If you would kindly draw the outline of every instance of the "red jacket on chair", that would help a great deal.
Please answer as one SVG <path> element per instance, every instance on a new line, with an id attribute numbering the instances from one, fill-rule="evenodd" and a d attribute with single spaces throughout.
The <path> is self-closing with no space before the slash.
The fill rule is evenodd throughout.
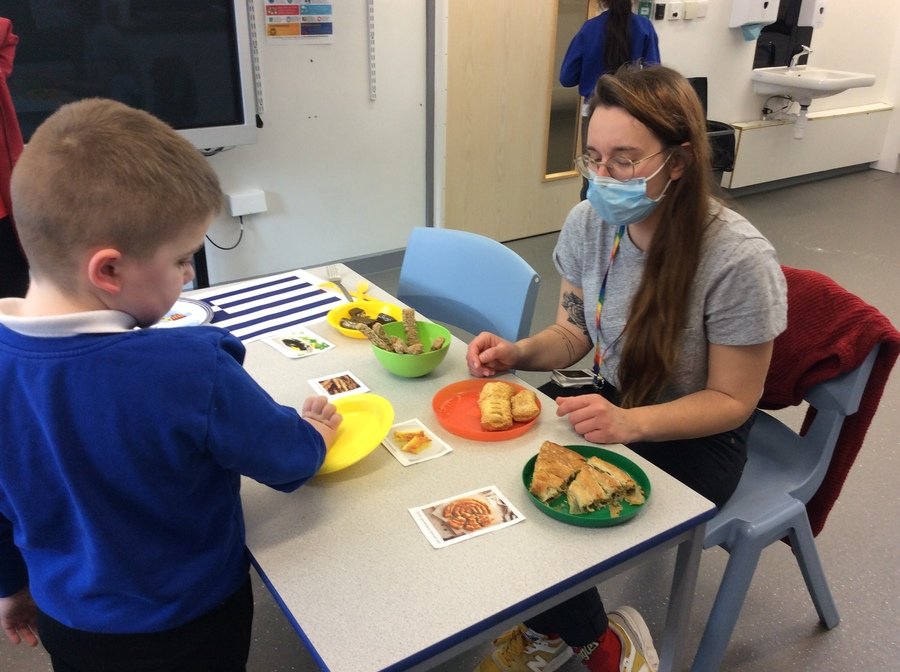
<path id="1" fill-rule="evenodd" d="M 788 327 L 776 340 L 760 408 L 775 409 L 800 404 L 808 388 L 856 368 L 877 343 L 881 346 L 857 412 L 844 421 L 829 468 L 819 489 L 806 505 L 814 536 L 820 532 L 830 511 L 839 495 L 848 473 L 861 447 L 871 421 L 877 409 L 889 374 L 900 352 L 900 334 L 883 314 L 824 275 L 815 271 L 783 267 L 788 287 Z"/>

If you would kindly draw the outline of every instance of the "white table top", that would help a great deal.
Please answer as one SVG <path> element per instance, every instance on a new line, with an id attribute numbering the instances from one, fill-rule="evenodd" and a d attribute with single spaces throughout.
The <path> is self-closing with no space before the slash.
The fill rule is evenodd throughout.
<path id="1" fill-rule="evenodd" d="M 473 637 L 486 640 L 515 621 L 542 611 L 547 599 L 557 601 L 591 584 L 597 575 L 697 526 L 712 516 L 714 505 L 624 446 L 606 446 L 627 456 L 644 470 L 652 483 L 652 495 L 638 516 L 622 525 L 602 528 L 578 528 L 548 517 L 532 504 L 522 483 L 522 469 L 545 439 L 564 444 L 586 443 L 554 411 L 555 403 L 542 396 L 543 412 L 530 431 L 517 440 L 478 443 L 444 431 L 430 407 L 433 394 L 446 385 L 469 377 L 464 360 L 465 345 L 455 339 L 445 361 L 432 373 L 416 380 L 389 375 L 374 358 L 368 341 L 346 338 L 324 322 L 306 326 L 336 345 L 333 350 L 293 361 L 259 340 L 248 344 L 246 368 L 278 402 L 297 407 L 313 392 L 307 379 L 348 369 L 394 406 L 396 422 L 417 418 L 454 448 L 448 455 L 405 468 L 381 445 L 363 460 L 341 471 L 316 477 L 292 494 L 280 493 L 245 478 L 242 491 L 249 548 L 264 580 L 323 669 L 358 672 L 407 668 Z M 441 549 L 433 549 L 407 510 L 493 484 L 527 517 L 524 522 Z M 388 295 L 373 287 L 369 294 L 390 300 Z M 351 288 L 359 277 L 345 268 Z"/>

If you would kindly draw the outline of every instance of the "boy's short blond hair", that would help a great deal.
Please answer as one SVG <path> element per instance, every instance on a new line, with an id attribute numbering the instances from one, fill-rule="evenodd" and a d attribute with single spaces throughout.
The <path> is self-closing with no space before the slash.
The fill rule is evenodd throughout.
<path id="1" fill-rule="evenodd" d="M 13 209 L 20 238 L 34 276 L 45 277 L 62 288 L 72 285 L 79 255 L 94 248 L 110 247 L 139 258 L 149 258 L 162 244 L 176 237 L 187 226 L 199 224 L 219 212 L 223 198 L 216 173 L 197 149 L 165 123 L 150 114 L 108 99 L 92 98 L 64 105 L 37 128 L 14 168 L 11 185 Z"/>

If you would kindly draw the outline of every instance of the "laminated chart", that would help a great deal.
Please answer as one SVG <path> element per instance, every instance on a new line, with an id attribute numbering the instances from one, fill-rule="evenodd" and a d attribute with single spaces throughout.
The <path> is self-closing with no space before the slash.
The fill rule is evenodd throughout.
<path id="1" fill-rule="evenodd" d="M 212 324 L 226 329 L 242 341 L 250 342 L 270 333 L 296 325 L 314 322 L 325 318 L 329 310 L 342 301 L 334 292 L 319 287 L 323 280 L 302 270 L 296 270 L 221 288 L 214 287 L 191 293 L 191 298 L 201 300 L 209 305 L 213 310 Z"/>

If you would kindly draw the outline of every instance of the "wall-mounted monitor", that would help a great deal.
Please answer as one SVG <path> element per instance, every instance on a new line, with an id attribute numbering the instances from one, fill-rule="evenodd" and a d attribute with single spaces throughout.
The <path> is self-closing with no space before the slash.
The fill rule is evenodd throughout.
<path id="1" fill-rule="evenodd" d="M 213 149 L 256 142 L 256 110 L 246 0 L 39 0 L 0 0 L 0 14 L 11 19 L 19 39 L 13 72 L 8 82 L 17 116 L 26 142 L 37 126 L 62 104 L 86 97 L 109 97 L 148 111 L 169 123 L 200 149 Z"/>

